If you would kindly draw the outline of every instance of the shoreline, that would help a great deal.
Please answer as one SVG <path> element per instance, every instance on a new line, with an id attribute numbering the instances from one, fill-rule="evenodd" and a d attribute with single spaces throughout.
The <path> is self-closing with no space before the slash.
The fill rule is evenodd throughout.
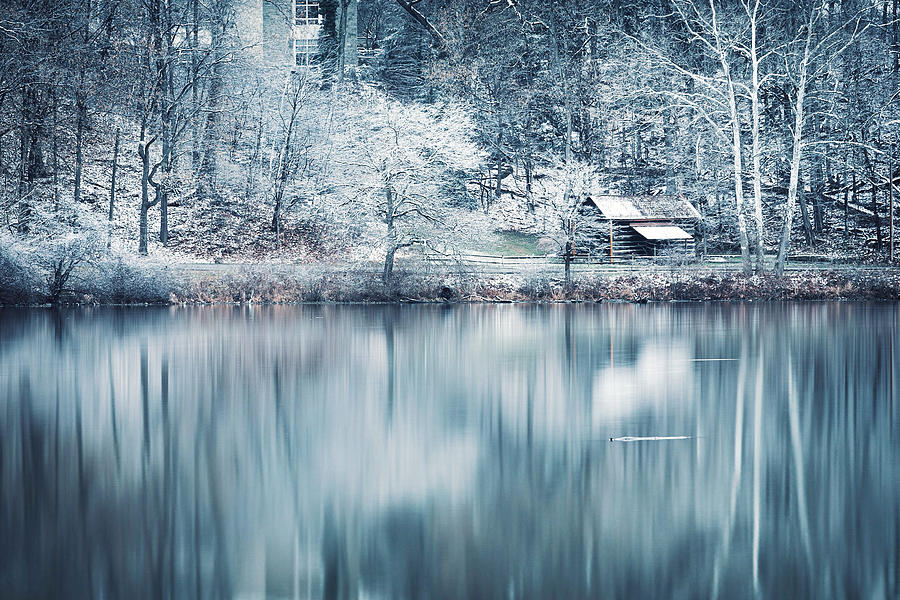
<path id="1" fill-rule="evenodd" d="M 113 281 L 84 278 L 54 302 L 34 289 L 26 301 L 8 301 L 14 293 L 0 287 L 0 307 L 95 306 L 163 306 L 347 304 L 461 304 L 508 303 L 555 304 L 591 303 L 706 302 L 856 301 L 895 302 L 900 300 L 900 269 L 859 267 L 835 269 L 793 270 L 778 278 L 770 272 L 756 274 L 708 269 L 696 265 L 680 270 L 643 270 L 624 273 L 593 273 L 574 276 L 568 284 L 562 277 L 539 273 L 499 274 L 397 272 L 390 285 L 384 285 L 374 271 L 312 269 L 287 272 L 262 265 L 221 272 L 190 275 L 185 270 L 132 267 L 127 276 Z M 26 299 L 20 289 L 19 299 Z"/>

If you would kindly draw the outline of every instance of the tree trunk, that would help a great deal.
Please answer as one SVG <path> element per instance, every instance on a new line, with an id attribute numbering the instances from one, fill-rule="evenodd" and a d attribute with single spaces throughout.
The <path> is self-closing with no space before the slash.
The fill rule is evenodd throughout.
<path id="1" fill-rule="evenodd" d="M 141 200 L 139 220 L 139 254 L 148 255 L 148 212 L 152 205 L 149 196 L 149 188 L 152 184 L 153 171 L 150 164 L 151 158 L 150 148 L 156 137 L 148 137 L 147 129 L 148 124 L 154 113 L 160 109 L 160 99 L 158 90 L 151 84 L 151 92 L 148 98 L 141 124 L 140 139 L 138 147 L 138 153 L 141 160 Z M 162 51 L 161 0 L 149 0 L 146 6 L 149 25 L 149 44 L 144 49 L 143 60 L 147 74 L 154 70 L 157 79 L 161 85 L 165 85 L 164 80 L 160 78 L 163 62 Z M 142 76 L 141 84 L 147 84 L 146 79 Z"/>
<path id="2" fill-rule="evenodd" d="M 757 271 L 762 271 L 764 267 L 764 243 L 763 230 L 764 226 L 762 208 L 761 185 L 761 172 L 760 123 L 759 91 L 760 87 L 759 78 L 759 61 L 757 45 L 757 26 L 756 19 L 760 1 L 757 0 L 751 13 L 751 50 L 752 84 L 750 89 L 751 101 L 752 123 L 751 128 L 752 146 L 753 179 L 754 201 L 754 220 L 755 226 Z"/>
<path id="3" fill-rule="evenodd" d="M 52 94 L 53 110 L 53 119 L 52 152 L 53 188 L 54 196 L 54 203 L 53 205 L 54 211 L 58 211 L 60 206 L 59 164 L 59 157 L 58 140 L 59 136 L 58 113 L 58 98 L 55 92 Z"/>
<path id="4" fill-rule="evenodd" d="M 85 125 L 86 115 L 86 101 L 83 88 L 84 84 L 84 68 L 82 67 L 79 73 L 79 81 L 76 93 L 76 150 L 74 173 L 74 193 L 73 197 L 76 208 L 80 202 L 81 194 L 81 185 L 83 165 L 83 133 Z"/>
<path id="5" fill-rule="evenodd" d="M 257 186 L 257 168 L 261 152 L 263 125 L 264 114 L 260 110 L 259 119 L 256 125 L 256 132 L 254 148 L 250 158 L 247 164 L 245 192 L 245 206 L 249 206 L 251 197 L 253 196 Z"/>
<path id="6" fill-rule="evenodd" d="M 394 219 L 394 196 L 393 191 L 389 185 L 386 185 L 384 189 L 386 204 L 384 216 L 384 221 L 387 226 L 387 247 L 382 276 L 382 281 L 384 285 L 388 285 L 391 281 L 394 264 L 395 254 L 398 248 L 397 236 Z"/>
<path id="7" fill-rule="evenodd" d="M 502 172 L 503 164 L 501 159 L 498 159 L 496 166 L 497 171 L 496 172 L 495 182 L 494 189 L 494 198 L 495 202 L 499 200 L 501 196 L 502 192 Z"/>
<path id="8" fill-rule="evenodd" d="M 789 250 L 793 214 L 798 195 L 800 168 L 802 157 L 802 136 L 804 120 L 805 98 L 808 73 L 808 67 L 812 37 L 812 27 L 808 27 L 803 57 L 801 62 L 800 79 L 798 83 L 794 109 L 794 125 L 792 139 L 792 156 L 790 166 L 790 176 L 783 225 L 776 266 L 776 273 L 779 277 L 783 274 Z M 808 217 L 806 217 L 805 205 L 801 205 L 804 216 L 805 226 L 808 227 Z"/>
<path id="9" fill-rule="evenodd" d="M 348 30 L 348 12 L 350 0 L 340 0 L 339 9 L 340 13 L 337 25 L 336 40 L 337 44 L 335 65 L 336 75 L 336 80 L 341 83 L 344 78 L 344 74 L 346 59 L 345 53 L 347 41 Z"/>
<path id="10" fill-rule="evenodd" d="M 746 221 L 744 213 L 742 165 L 741 150 L 742 145 L 741 140 L 740 124 L 733 90 L 731 90 L 729 102 L 732 115 L 732 130 L 734 181 L 738 229 L 743 271 L 748 274 L 751 270 L 751 266 Z"/>
<path id="11" fill-rule="evenodd" d="M 83 137 L 87 114 L 87 105 L 85 85 L 86 65 L 86 59 L 82 58 L 79 62 L 78 75 L 78 82 L 75 90 L 76 126 L 76 145 L 74 193 L 73 197 L 76 210 L 81 198 L 81 184 L 83 169 Z M 90 40 L 91 0 L 84 2 L 85 10 L 83 15 L 82 42 L 84 52 L 89 48 Z"/>
<path id="12" fill-rule="evenodd" d="M 526 179 L 526 187 L 525 191 L 526 199 L 526 206 L 529 213 L 533 215 L 535 212 L 535 205 L 533 191 L 533 167 L 530 159 L 527 158 L 523 161 Z"/>
<path id="13" fill-rule="evenodd" d="M 30 232 L 30 222 L 32 214 L 31 197 L 36 179 L 45 175 L 45 168 L 40 135 L 44 115 L 37 87 L 29 74 L 22 86 L 21 97 L 21 119 L 19 127 L 20 143 L 20 162 L 18 172 L 17 201 L 18 222 L 17 227 L 20 233 Z"/>
<path id="14" fill-rule="evenodd" d="M 663 129 L 666 152 L 666 167 L 665 172 L 666 194 L 673 195 L 677 193 L 675 169 L 676 157 L 675 137 L 676 123 L 673 109 L 672 115 L 664 114 L 664 125 Z"/>
<path id="15" fill-rule="evenodd" d="M 163 182 L 156 186 L 157 197 L 160 207 L 160 220 L 159 241 L 163 246 L 167 245 L 168 239 L 168 177 L 166 177 Z M 167 176 L 170 175 L 171 169 L 170 156 L 171 158 L 171 129 L 164 123 L 162 133 L 163 137 L 162 164 L 163 171 Z"/>
<path id="16" fill-rule="evenodd" d="M 109 197 L 107 233 L 107 249 L 111 248 L 111 240 L 113 229 L 115 200 L 117 181 L 116 182 L 118 156 L 120 136 L 120 131 L 118 127 L 115 133 L 111 173 Z"/>
<path id="17" fill-rule="evenodd" d="M 150 207 L 149 193 L 150 179 L 150 142 L 146 140 L 143 134 L 138 151 L 141 162 L 141 200 L 139 220 L 139 247 L 138 252 L 142 255 L 148 255 L 148 211 Z"/>
<path id="18" fill-rule="evenodd" d="M 395 245 L 390 245 L 387 250 L 384 263 L 382 277 L 382 281 L 384 285 L 388 285 L 392 278 L 395 256 L 397 249 Z"/>
<path id="19" fill-rule="evenodd" d="M 738 228 L 743 270 L 747 274 L 752 270 L 750 257 L 746 221 L 744 213 L 743 180 L 741 150 L 742 152 L 741 129 L 736 94 L 726 57 L 722 53 L 720 60 L 728 85 L 728 98 L 731 122 L 732 136 L 732 148 L 735 194 Z"/>
<path id="20" fill-rule="evenodd" d="M 158 198 L 160 207 L 160 220 L 159 241 L 164 247 L 168 242 L 168 187 L 172 169 L 171 158 L 174 152 L 173 121 L 174 100 L 173 95 L 173 77 L 172 68 L 169 62 L 173 53 L 171 31 L 172 27 L 170 2 L 163 2 L 161 38 L 164 46 L 164 56 L 158 60 L 158 74 L 161 85 L 162 108 L 160 116 L 161 126 L 162 150 L 161 167 L 164 174 L 163 183 L 157 187 Z"/>
<path id="21" fill-rule="evenodd" d="M 218 139 L 217 141 L 219 95 L 221 90 L 221 76 L 218 64 L 218 54 L 220 42 L 220 23 L 216 22 L 210 26 L 213 31 L 212 44 L 212 57 L 213 63 L 210 69 L 208 102 L 204 135 L 201 166 L 198 176 L 199 183 L 198 192 L 198 199 L 210 201 L 215 211 L 213 222 L 217 223 L 221 216 L 216 208 L 220 206 L 220 199 L 214 190 L 217 173 L 217 159 Z"/>
<path id="22" fill-rule="evenodd" d="M 276 243 L 280 245 L 281 224 L 280 219 L 282 211 L 284 192 L 291 176 L 294 160 L 291 149 L 296 119 L 301 107 L 301 83 L 295 83 L 298 87 L 292 91 L 291 104 L 291 113 L 278 156 L 277 170 L 274 174 L 274 205 L 272 227 L 276 234 Z"/>
<path id="23" fill-rule="evenodd" d="M 900 0 L 893 0 L 892 6 L 891 35 L 892 40 L 891 47 L 893 58 L 892 72 L 895 77 L 900 73 Z"/>
<path id="24" fill-rule="evenodd" d="M 744 213 L 743 198 L 742 148 L 740 115 L 737 104 L 737 94 L 729 63 L 727 49 L 722 44 L 722 35 L 719 30 L 715 4 L 710 2 L 711 13 L 711 30 L 718 60 L 726 85 L 726 93 L 729 109 L 729 115 L 732 133 L 732 152 L 737 220 L 743 271 L 748 274 L 751 270 L 751 266 L 747 233 L 746 221 Z"/>
<path id="25" fill-rule="evenodd" d="M 276 185 L 276 189 L 275 193 L 273 215 L 271 226 L 276 236 L 276 247 L 280 249 L 281 239 L 281 216 L 283 197 L 283 188 L 280 181 Z"/>
<path id="26" fill-rule="evenodd" d="M 846 185 L 846 175 L 845 178 L 845 184 L 843 196 L 843 208 L 844 232 L 845 238 L 849 238 L 849 207 L 848 205 L 849 189 Z M 853 184 L 855 187 L 855 174 L 853 180 Z"/>
<path id="27" fill-rule="evenodd" d="M 415 5 L 419 0 L 395 0 L 407 13 L 429 33 L 435 45 L 441 52 L 445 52 L 447 44 L 444 38 L 422 13 L 418 11 Z"/>
<path id="28" fill-rule="evenodd" d="M 877 198 L 877 187 L 873 181 L 871 189 L 871 208 L 873 215 L 873 221 L 876 231 L 876 235 L 877 249 L 881 251 L 883 243 L 881 225 L 881 221 L 878 213 Z"/>
<path id="29" fill-rule="evenodd" d="M 25 106 L 26 101 L 23 93 L 22 105 L 23 105 L 20 124 L 19 141 L 20 144 L 18 172 L 17 199 L 17 228 L 20 234 L 28 232 L 28 223 L 30 215 L 30 207 L 28 203 L 28 197 L 29 195 L 27 187 L 26 167 L 28 158 L 28 132 L 26 123 Z"/>
<path id="30" fill-rule="evenodd" d="M 814 168 L 812 185 L 813 201 L 813 222 L 814 232 L 820 234 L 824 233 L 824 224 L 822 198 L 826 189 L 826 185 L 821 164 L 817 161 Z"/>
<path id="31" fill-rule="evenodd" d="M 199 128 L 195 118 L 199 113 L 199 103 L 198 80 L 199 63 L 198 52 L 199 42 L 198 38 L 199 26 L 198 22 L 199 18 L 199 0 L 191 0 L 192 19 L 191 46 L 191 105 L 192 109 L 191 120 L 193 124 L 191 128 L 192 141 L 191 162 L 192 170 L 195 175 L 198 173 L 201 161 L 200 154 L 200 143 Z"/>
<path id="32" fill-rule="evenodd" d="M 892 264 L 894 260 L 894 182 L 895 176 L 894 172 L 893 151 L 892 147 L 889 164 L 889 179 L 888 183 L 889 205 L 889 260 Z"/>
<path id="33" fill-rule="evenodd" d="M 111 178 L 109 198 L 108 221 L 111 223 L 114 219 L 114 210 L 116 191 L 117 162 L 119 149 L 120 135 L 120 131 L 118 127 L 115 133 L 112 164 L 111 169 Z"/>
<path id="34" fill-rule="evenodd" d="M 504 129 L 502 120 L 498 119 L 498 132 L 496 144 L 497 159 L 496 160 L 496 175 L 494 183 L 493 200 L 495 202 L 499 201 L 502 193 L 502 175 L 503 161 L 502 146 L 504 134 Z M 498 116 L 500 112 L 498 109 Z"/>
<path id="35" fill-rule="evenodd" d="M 798 192 L 798 202 L 800 209 L 806 242 L 809 247 L 814 247 L 815 239 L 806 198 L 805 190 L 801 188 Z"/>

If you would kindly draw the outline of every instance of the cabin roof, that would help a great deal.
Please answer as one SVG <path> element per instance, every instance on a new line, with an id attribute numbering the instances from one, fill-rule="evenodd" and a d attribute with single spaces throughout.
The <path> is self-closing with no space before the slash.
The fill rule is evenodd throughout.
<path id="1" fill-rule="evenodd" d="M 644 238 L 648 240 L 686 240 L 693 239 L 692 235 L 676 225 L 663 223 L 651 223 L 641 222 L 639 223 L 629 223 L 631 227 Z"/>
<path id="2" fill-rule="evenodd" d="M 612 220 L 644 220 L 701 219 L 701 215 L 683 196 L 665 195 L 621 196 L 613 195 L 592 195 L 584 201 L 588 204 L 593 203 L 604 218 Z"/>

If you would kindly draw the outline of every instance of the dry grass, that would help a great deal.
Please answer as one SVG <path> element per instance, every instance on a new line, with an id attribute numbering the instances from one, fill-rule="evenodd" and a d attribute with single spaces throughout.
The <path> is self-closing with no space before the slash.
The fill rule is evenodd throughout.
<path id="1" fill-rule="evenodd" d="M 176 300 L 188 303 L 248 302 L 261 303 L 341 302 L 352 303 L 421 302 L 587 302 L 620 301 L 634 302 L 667 301 L 796 300 L 900 300 L 900 276 L 894 273 L 861 270 L 853 273 L 816 271 L 792 273 L 781 278 L 769 274 L 749 275 L 734 273 L 693 272 L 685 274 L 644 274 L 584 277 L 568 283 L 550 277 L 427 275 L 400 272 L 391 285 L 384 286 L 375 274 L 364 272 L 324 273 L 302 276 L 262 271 L 247 271 L 202 279 L 191 284 Z"/>
<path id="2" fill-rule="evenodd" d="M 198 304 L 243 303 L 270 304 L 316 303 L 474 302 L 600 302 L 701 301 L 864 300 L 892 301 L 900 299 L 900 272 L 883 270 L 821 271 L 792 272 L 780 279 L 770 274 L 751 275 L 707 271 L 638 273 L 623 275 L 580 276 L 568 284 L 558 278 L 539 276 L 428 274 L 399 271 L 390 285 L 384 286 L 374 271 L 307 269 L 301 272 L 286 273 L 264 266 L 193 278 L 173 269 L 152 269 L 138 263 L 120 260 L 94 261 L 81 267 L 72 279 L 73 285 L 57 302 L 65 304 L 158 304 L 173 303 Z M 31 304 L 50 301 L 46 274 L 8 251 L 0 259 L 0 304 Z"/>

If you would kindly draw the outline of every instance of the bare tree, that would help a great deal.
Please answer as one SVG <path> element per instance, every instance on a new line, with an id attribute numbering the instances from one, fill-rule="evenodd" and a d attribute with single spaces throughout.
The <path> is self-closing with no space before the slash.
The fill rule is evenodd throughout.
<path id="1" fill-rule="evenodd" d="M 287 75 L 277 113 L 279 121 L 273 140 L 273 151 L 270 158 L 269 171 L 273 209 L 271 225 L 276 235 L 276 243 L 280 244 L 282 229 L 282 215 L 285 193 L 300 168 L 303 156 L 309 152 L 310 147 L 308 143 L 301 143 L 300 136 L 307 132 L 300 131 L 305 122 L 305 111 L 309 111 L 308 101 L 312 93 L 312 88 L 306 71 Z"/>
<path id="2" fill-rule="evenodd" d="M 579 249 L 590 250 L 596 243 L 595 236 L 599 235 L 599 213 L 594 205 L 586 203 L 592 193 L 596 193 L 600 189 L 597 168 L 580 160 L 558 166 L 557 172 L 561 174 L 562 182 L 553 181 L 553 190 L 545 208 L 549 210 L 557 228 L 549 235 L 543 238 L 563 257 L 565 282 L 571 282 L 571 265 L 575 254 Z"/>
<path id="3" fill-rule="evenodd" d="M 789 250 L 793 214 L 798 201 L 800 169 L 806 147 L 812 143 L 822 143 L 822 140 L 808 141 L 805 137 L 806 107 L 808 87 L 811 80 L 815 80 L 833 66 L 833 60 L 858 41 L 861 34 L 870 26 L 863 23 L 863 15 L 872 6 L 867 3 L 847 19 L 842 19 L 833 25 L 826 24 L 824 31 L 820 31 L 822 22 L 830 5 L 826 0 L 818 0 L 806 9 L 804 25 L 797 37 L 785 45 L 784 61 L 786 75 L 793 84 L 794 90 L 791 106 L 793 112 L 792 143 L 790 166 L 790 176 L 778 254 L 775 271 L 779 276 L 783 273 Z"/>
<path id="4" fill-rule="evenodd" d="M 770 54 L 760 51 L 758 37 L 760 26 L 760 14 L 761 4 L 760 0 L 742 0 L 742 4 L 747 17 L 748 26 L 750 33 L 750 46 L 743 48 L 745 54 L 749 57 L 751 68 L 751 80 L 748 90 L 751 101 L 752 180 L 753 184 L 753 211 L 755 230 L 756 268 L 761 271 L 765 268 L 764 261 L 764 226 L 762 206 L 762 180 L 761 161 L 762 149 L 760 127 L 760 93 L 763 82 L 760 75 L 761 62 Z"/>
<path id="5" fill-rule="evenodd" d="M 340 97 L 346 107 L 344 128 L 335 133 L 335 152 L 345 170 L 339 175 L 346 180 L 335 182 L 340 193 L 331 196 L 332 214 L 339 214 L 339 218 L 359 222 L 371 218 L 381 226 L 372 232 L 384 252 L 382 279 L 385 284 L 391 282 L 397 251 L 418 244 L 433 247 L 457 246 L 461 241 L 478 235 L 477 220 L 459 207 L 465 206 L 467 173 L 477 169 L 482 155 L 472 141 L 472 123 L 461 106 L 441 105 L 429 107 L 405 106 L 369 88 L 359 88 L 354 94 Z"/>
<path id="6" fill-rule="evenodd" d="M 682 65 L 674 54 L 634 36 L 629 37 L 652 55 L 662 60 L 665 67 L 690 81 L 693 89 L 684 92 L 677 90 L 661 90 L 662 95 L 673 97 L 679 106 L 690 108 L 709 124 L 718 137 L 730 145 L 737 226 L 743 268 L 746 273 L 752 269 L 745 213 L 743 163 L 743 137 L 741 112 L 739 104 L 742 93 L 747 87 L 736 78 L 733 64 L 743 28 L 733 27 L 737 31 L 727 31 L 723 25 L 717 0 L 675 0 L 672 4 L 681 26 L 686 30 L 688 42 L 705 54 L 718 65 L 718 74 L 709 74 L 702 70 Z"/>

